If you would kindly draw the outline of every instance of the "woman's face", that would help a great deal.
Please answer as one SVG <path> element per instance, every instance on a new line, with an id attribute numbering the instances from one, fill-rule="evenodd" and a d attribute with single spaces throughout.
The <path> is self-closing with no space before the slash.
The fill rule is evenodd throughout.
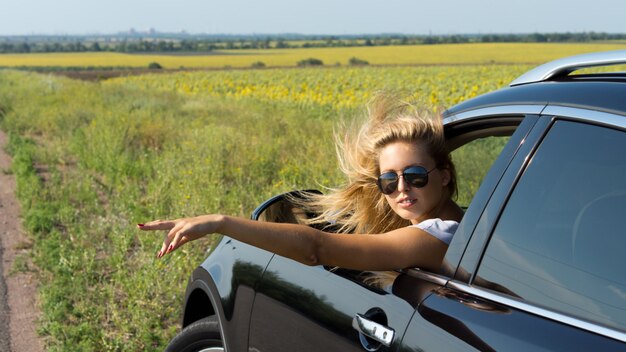
<path id="1" fill-rule="evenodd" d="M 421 145 L 399 141 L 389 144 L 381 149 L 379 157 L 380 173 L 393 172 L 400 176 L 406 168 L 413 166 L 420 166 L 428 170 L 432 170 L 428 175 L 428 183 L 422 188 L 413 187 L 401 177 L 398 180 L 398 185 L 395 191 L 385 197 L 392 209 L 401 217 L 411 221 L 414 225 L 430 217 L 436 216 L 435 209 L 443 200 L 444 190 L 450 179 L 450 172 L 446 169 L 437 169 L 435 160 L 431 157 Z"/>

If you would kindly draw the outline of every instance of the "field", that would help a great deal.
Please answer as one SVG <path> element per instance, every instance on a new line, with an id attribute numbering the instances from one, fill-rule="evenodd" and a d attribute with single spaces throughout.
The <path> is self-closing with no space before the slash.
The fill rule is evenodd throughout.
<path id="1" fill-rule="evenodd" d="M 294 67 L 298 61 L 313 57 L 321 60 L 327 66 L 347 65 L 350 58 L 355 57 L 367 61 L 373 65 L 421 65 L 464 64 L 536 64 L 567 56 L 588 52 L 622 49 L 626 46 L 622 43 L 574 44 L 510 43 L 496 43 L 492 44 L 479 44 L 404 46 L 358 47 L 332 48 L 285 49 L 219 51 L 209 55 L 151 55 L 108 53 L 81 53 L 67 54 L 63 53 L 43 54 L 0 54 L 0 67 L 147 67 L 149 63 L 157 62 L 166 69 L 191 68 L 223 68 L 228 67 L 237 68 L 250 67 L 257 62 L 262 62 L 268 67 Z"/>
<path id="2" fill-rule="evenodd" d="M 155 59 L 168 67 L 186 66 L 245 67 L 258 60 L 277 66 L 292 66 L 298 55 L 305 58 L 313 55 L 329 63 L 341 62 L 341 67 L 228 70 L 199 71 L 125 77 L 98 82 L 87 82 L 49 75 L 0 69 L 0 129 L 9 132 L 14 164 L 10 172 L 16 174 L 25 227 L 35 243 L 31 251 L 35 266 L 26 265 L 18 269 L 37 271 L 41 281 L 39 294 L 42 312 L 40 333 L 46 337 L 50 351 L 120 351 L 161 350 L 177 330 L 187 276 L 209 251 L 214 240 L 208 238 L 161 260 L 155 260 L 161 235 L 138 233 L 134 225 L 155 218 L 167 218 L 214 212 L 248 216 L 255 206 L 270 196 L 293 189 L 330 187 L 343 181 L 337 169 L 332 133 L 339 123 L 363 112 L 364 103 L 378 90 L 395 90 L 411 101 L 437 109 L 504 86 L 530 67 L 527 62 L 535 63 L 576 52 L 596 50 L 588 46 L 567 45 L 537 46 L 534 52 L 525 44 L 501 46 L 489 54 L 470 45 L 420 48 L 378 48 L 377 57 L 358 50 L 289 53 L 286 61 L 279 51 L 248 56 L 164 57 Z M 102 65 L 145 66 L 153 57 L 107 54 L 105 59 L 83 55 L 62 59 L 60 55 L 44 59 L 30 55 L 31 61 L 0 56 L 0 66 L 20 65 L 75 66 Z M 385 66 L 345 67 L 344 62 L 353 55 Z M 457 158 L 460 165 L 469 159 L 475 164 L 464 169 L 480 169 L 481 155 Z M 404 66 L 416 60 L 436 66 Z M 466 202 L 470 189 L 461 189 L 461 202 Z M 420 55 L 418 50 L 434 50 L 432 56 Z M 491 62 L 509 62 L 515 65 L 498 65 Z"/>
<path id="3" fill-rule="evenodd" d="M 251 98 L 257 101 L 274 104 L 278 103 L 316 110 L 323 108 L 339 110 L 347 108 L 351 109 L 363 106 L 377 90 L 386 89 L 403 92 L 407 99 L 421 102 L 432 107 L 448 106 L 473 97 L 478 93 L 493 90 L 507 84 L 528 67 L 523 65 L 470 65 L 460 66 L 405 67 L 320 68 L 248 70 L 235 70 L 132 76 L 104 81 L 103 86 L 126 86 L 145 91 L 157 91 L 179 93 L 185 96 L 201 98 L 205 97 L 242 99 Z"/>

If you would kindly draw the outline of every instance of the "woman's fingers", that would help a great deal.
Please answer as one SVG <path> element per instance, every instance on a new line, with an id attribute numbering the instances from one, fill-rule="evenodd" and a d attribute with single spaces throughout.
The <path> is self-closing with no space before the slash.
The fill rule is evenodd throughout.
<path id="1" fill-rule="evenodd" d="M 157 220 L 142 224 L 137 224 L 138 228 L 145 231 L 156 230 L 165 230 L 168 232 L 164 237 L 161 248 L 157 253 L 157 257 L 160 258 L 176 249 L 187 242 L 189 242 L 201 237 L 208 233 L 212 233 L 212 228 L 207 228 L 206 223 L 211 217 L 197 217 L 195 218 L 185 218 L 173 220 Z"/>
<path id="2" fill-rule="evenodd" d="M 185 243 L 193 240 L 202 236 L 201 234 L 196 233 L 197 230 L 192 223 L 187 223 L 179 229 L 170 232 L 173 233 L 173 237 L 167 236 L 171 238 L 171 241 L 168 247 L 168 253 L 176 249 Z"/>
<path id="3" fill-rule="evenodd" d="M 182 222 L 180 218 L 176 220 L 155 220 L 147 223 L 137 224 L 137 227 L 141 230 L 146 231 L 163 230 L 167 230 L 168 234 L 164 238 L 161 248 L 156 254 L 157 258 L 161 258 L 166 254 L 171 251 L 170 244 L 175 234 L 183 225 L 183 220 Z"/>
<path id="4" fill-rule="evenodd" d="M 144 230 L 169 230 L 176 226 L 177 220 L 156 220 L 143 224 L 139 224 L 137 225 L 139 229 Z"/>
<path id="5" fill-rule="evenodd" d="M 163 243 L 161 248 L 157 254 L 157 258 L 161 258 L 162 257 L 166 254 L 167 246 Z"/>
<path id="6" fill-rule="evenodd" d="M 161 251 L 161 256 L 169 253 L 175 250 L 183 244 L 192 240 L 191 236 L 194 230 L 194 226 L 191 222 L 183 220 L 179 222 L 172 228 L 170 230 L 164 238 L 164 240 Z M 193 237 L 199 237 L 198 235 Z"/>
<path id="7" fill-rule="evenodd" d="M 157 253 L 157 258 L 161 258 L 167 253 L 171 251 L 169 248 L 171 240 L 170 233 L 179 226 L 176 224 L 180 224 L 179 220 L 155 220 L 150 222 L 142 224 L 137 225 L 139 229 L 144 231 L 165 230 L 169 230 L 168 235 L 166 235 L 162 244 L 161 249 Z"/>
<path id="8" fill-rule="evenodd" d="M 186 225 L 184 221 L 179 221 L 181 222 L 176 223 L 173 227 L 169 229 L 168 233 L 165 235 L 163 243 L 164 253 L 162 254 L 166 254 L 170 252 L 174 249 L 174 244 L 172 243 L 178 232 L 179 233 L 185 226 Z"/>

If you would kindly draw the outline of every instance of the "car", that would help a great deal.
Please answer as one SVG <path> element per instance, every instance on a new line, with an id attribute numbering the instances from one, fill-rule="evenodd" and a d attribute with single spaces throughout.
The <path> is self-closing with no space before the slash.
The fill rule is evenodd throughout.
<path id="1" fill-rule="evenodd" d="M 447 251 L 439 272 L 416 269 L 401 270 L 390 291 L 367 284 L 359 271 L 301 264 L 224 236 L 217 247 L 191 275 L 185 295 L 181 332 L 170 342 L 169 351 L 466 351 L 470 350 L 493 351 L 626 351 L 626 264 L 626 231 L 621 218 L 626 216 L 626 72 L 599 72 L 593 67 L 626 64 L 626 50 L 579 55 L 550 62 L 525 73 L 506 87 L 458 104 L 443 113 L 446 138 L 454 159 L 474 151 L 474 156 L 488 158 L 490 166 L 480 170 L 480 180 L 464 181 L 463 170 L 459 170 L 459 183 L 475 183 L 463 205 L 466 212 Z M 260 205 L 251 216 L 258 221 L 298 221 L 298 217 L 309 216 L 289 200 L 304 193 L 277 196 Z M 475 153 L 476 146 L 485 148 L 482 153 Z"/>

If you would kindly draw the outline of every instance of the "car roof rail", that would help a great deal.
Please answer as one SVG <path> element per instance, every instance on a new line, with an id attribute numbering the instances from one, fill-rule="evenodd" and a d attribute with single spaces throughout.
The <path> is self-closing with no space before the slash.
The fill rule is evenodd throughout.
<path id="1" fill-rule="evenodd" d="M 509 86 L 513 86 L 550 80 L 552 78 L 565 76 L 574 71 L 579 69 L 597 66 L 606 66 L 611 65 L 626 64 L 626 50 L 609 51 L 590 53 L 563 58 L 552 61 L 539 66 L 525 73 L 510 83 Z"/>

